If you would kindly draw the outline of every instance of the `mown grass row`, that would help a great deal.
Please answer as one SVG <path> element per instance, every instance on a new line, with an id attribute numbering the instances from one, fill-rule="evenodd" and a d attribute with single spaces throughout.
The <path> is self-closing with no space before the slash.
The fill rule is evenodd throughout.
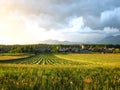
<path id="1" fill-rule="evenodd" d="M 51 66 L 42 66 L 40 65 L 32 67 L 22 66 L 22 65 L 18 67 L 18 65 L 2 65 L 0 68 L 0 90 L 120 90 L 120 68 L 104 67 L 95 67 L 91 68 L 87 67 L 77 67 L 69 66 L 64 67 L 64 65 L 62 66 L 56 67 L 58 66 L 53 67 L 53 65 Z"/>
<path id="2" fill-rule="evenodd" d="M 27 58 L 21 59 L 12 60 L 8 60 L 4 61 L 5 60 L 2 61 L 1 59 L 0 63 L 5 63 L 18 64 L 41 64 L 46 65 L 47 64 L 51 65 L 62 64 L 73 65 L 71 64 L 76 65 L 85 64 L 83 63 L 79 63 L 74 61 L 70 61 L 56 57 L 54 54 L 40 54 L 38 55 L 32 56 Z"/>

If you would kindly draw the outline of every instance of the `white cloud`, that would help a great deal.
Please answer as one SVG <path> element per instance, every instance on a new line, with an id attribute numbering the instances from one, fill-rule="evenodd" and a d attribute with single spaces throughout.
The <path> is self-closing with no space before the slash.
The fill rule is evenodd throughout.
<path id="1" fill-rule="evenodd" d="M 67 25 L 63 28 L 62 29 L 58 29 L 58 31 L 65 32 L 74 32 L 72 33 L 77 32 L 79 32 L 80 31 L 83 26 L 84 28 L 84 24 L 83 17 L 72 17 L 72 19 L 71 17 L 69 21 L 68 19 L 68 25 Z"/>
<path id="2" fill-rule="evenodd" d="M 116 8 L 114 10 L 110 10 L 102 12 L 101 15 L 101 19 L 100 17 L 101 22 L 106 22 L 110 20 L 111 19 L 116 18 L 120 20 L 120 7 Z"/>
<path id="3" fill-rule="evenodd" d="M 30 43 L 34 43 L 38 41 L 49 39 L 56 39 L 63 40 L 63 35 L 59 34 L 61 33 L 56 32 L 56 30 L 47 30 L 47 26 L 46 27 L 45 29 L 44 25 L 50 25 L 48 24 L 51 22 L 45 21 L 46 20 L 46 16 L 40 15 L 40 18 L 39 16 L 29 15 L 25 15 L 21 13 L 18 11 L 11 12 L 7 12 L 7 15 L 6 12 L 4 10 L 1 12 L 1 9 L 0 12 L 3 15 L 0 15 L 0 43 L 7 44 L 21 44 Z"/>
<path id="4" fill-rule="evenodd" d="M 69 28 L 73 31 L 78 31 L 84 26 L 83 17 L 75 17 L 77 18 L 71 18 L 73 19 L 69 22 L 69 26 L 72 28 Z"/>
<path id="5" fill-rule="evenodd" d="M 104 27 L 112 27 L 120 29 L 120 24 L 119 26 L 120 20 L 120 7 L 118 7 L 116 8 L 111 10 L 107 10 L 101 13 L 100 20 L 101 26 Z"/>
<path id="6" fill-rule="evenodd" d="M 107 34 L 115 34 L 120 33 L 119 29 L 115 28 L 105 27 L 103 31 Z"/>

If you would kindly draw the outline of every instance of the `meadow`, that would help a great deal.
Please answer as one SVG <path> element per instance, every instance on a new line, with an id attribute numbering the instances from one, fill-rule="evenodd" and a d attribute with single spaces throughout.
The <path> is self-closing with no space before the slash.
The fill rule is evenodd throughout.
<path id="1" fill-rule="evenodd" d="M 16 54 L 8 53 L 3 53 L 1 54 L 0 55 L 0 60 L 7 60 L 20 59 L 26 58 L 33 55 L 34 54 L 27 54 L 23 53 L 25 54 L 21 53 L 14 53 Z"/>
<path id="2" fill-rule="evenodd" d="M 32 56 L 26 58 L 10 60 L 1 60 L 0 63 L 0 89 L 3 90 L 120 90 L 120 54 L 40 54 Z"/>
<path id="3" fill-rule="evenodd" d="M 62 59 L 74 61 L 81 62 L 88 64 L 100 65 L 104 65 L 108 66 L 109 65 L 118 66 L 119 68 L 120 64 L 120 54 L 56 54 L 55 56 L 59 58 L 63 58 Z"/>

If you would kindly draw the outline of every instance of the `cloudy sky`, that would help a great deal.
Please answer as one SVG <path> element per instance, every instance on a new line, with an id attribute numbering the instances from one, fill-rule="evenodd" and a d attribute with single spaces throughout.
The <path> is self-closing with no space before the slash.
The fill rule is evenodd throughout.
<path id="1" fill-rule="evenodd" d="M 120 0 L 0 0 L 0 44 L 18 44 L 35 43 L 41 41 L 50 39 L 63 41 L 66 40 L 70 41 L 87 42 L 91 42 L 93 43 L 102 39 L 105 37 L 113 35 L 113 36 L 120 35 Z"/>

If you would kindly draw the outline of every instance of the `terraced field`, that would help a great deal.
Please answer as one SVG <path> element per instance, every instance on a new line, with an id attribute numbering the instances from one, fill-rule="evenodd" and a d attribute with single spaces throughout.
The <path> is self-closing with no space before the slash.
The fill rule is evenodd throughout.
<path id="1" fill-rule="evenodd" d="M 40 54 L 38 55 L 32 56 L 27 58 L 21 59 L 7 60 L 1 60 L 0 63 L 4 63 L 17 64 L 38 64 L 47 65 L 45 64 L 50 65 L 55 65 L 62 64 L 73 65 L 71 64 L 76 65 L 80 65 L 80 64 L 84 65 L 84 63 L 82 63 L 74 61 L 67 60 L 56 57 L 54 54 Z"/>

